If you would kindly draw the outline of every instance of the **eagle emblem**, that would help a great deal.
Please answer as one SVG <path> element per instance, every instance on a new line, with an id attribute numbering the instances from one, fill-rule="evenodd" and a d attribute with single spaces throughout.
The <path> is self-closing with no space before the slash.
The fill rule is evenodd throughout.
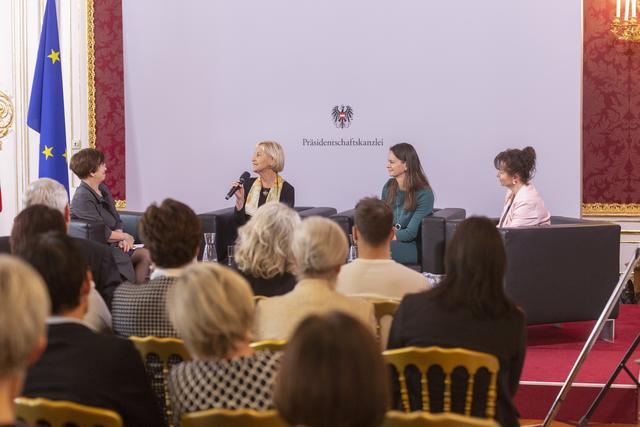
<path id="1" fill-rule="evenodd" d="M 348 128 L 350 125 L 353 118 L 353 109 L 348 104 L 347 106 L 341 105 L 340 107 L 336 106 L 332 109 L 332 115 L 334 123 L 337 128 Z"/>

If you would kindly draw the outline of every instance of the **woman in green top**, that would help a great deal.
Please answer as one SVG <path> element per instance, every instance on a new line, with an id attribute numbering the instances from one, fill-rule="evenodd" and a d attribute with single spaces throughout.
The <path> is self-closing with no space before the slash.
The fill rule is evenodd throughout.
<path id="1" fill-rule="evenodd" d="M 405 264 L 418 264 L 418 256 L 416 240 L 422 220 L 425 216 L 433 214 L 434 194 L 422 168 L 419 158 L 413 146 L 407 143 L 399 143 L 390 148 L 388 158 L 387 169 L 391 178 L 385 184 L 382 191 L 382 199 L 386 201 L 392 209 L 394 214 L 395 238 L 391 243 L 392 258 L 398 262 Z"/>

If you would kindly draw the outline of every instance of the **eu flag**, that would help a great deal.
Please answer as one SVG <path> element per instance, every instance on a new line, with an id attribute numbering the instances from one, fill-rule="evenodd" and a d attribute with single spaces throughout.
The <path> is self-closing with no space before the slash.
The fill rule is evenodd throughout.
<path id="1" fill-rule="evenodd" d="M 39 162 L 39 177 L 48 177 L 62 183 L 69 193 L 64 109 L 63 88 L 56 5 L 55 0 L 47 0 L 30 100 L 27 121 L 29 127 L 40 133 Z"/>

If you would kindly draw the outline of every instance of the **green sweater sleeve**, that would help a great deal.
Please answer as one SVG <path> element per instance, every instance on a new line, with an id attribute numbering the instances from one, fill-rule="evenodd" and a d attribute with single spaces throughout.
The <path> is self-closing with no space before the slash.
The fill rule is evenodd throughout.
<path id="1" fill-rule="evenodd" d="M 422 190 L 417 193 L 417 197 L 416 208 L 406 228 L 396 231 L 396 239 L 400 241 L 407 242 L 415 240 L 423 218 L 433 212 L 434 198 L 433 192 L 430 190 Z"/>

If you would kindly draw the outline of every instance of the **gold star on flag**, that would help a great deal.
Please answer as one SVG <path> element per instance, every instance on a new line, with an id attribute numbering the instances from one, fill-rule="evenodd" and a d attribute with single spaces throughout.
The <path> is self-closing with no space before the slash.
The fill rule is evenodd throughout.
<path id="1" fill-rule="evenodd" d="M 51 52 L 47 57 L 51 59 L 52 60 L 52 64 L 55 64 L 56 61 L 60 61 L 60 51 L 56 51 L 52 49 L 51 48 Z"/>
<path id="2" fill-rule="evenodd" d="M 45 155 L 45 160 L 48 160 L 49 157 L 53 157 L 52 151 L 53 149 L 53 147 L 49 147 L 45 145 L 45 147 L 43 151 L 41 153 Z"/>
<path id="3" fill-rule="evenodd" d="M 65 150 L 65 151 L 62 156 L 66 159 L 64 160 L 68 160 L 68 150 Z"/>

